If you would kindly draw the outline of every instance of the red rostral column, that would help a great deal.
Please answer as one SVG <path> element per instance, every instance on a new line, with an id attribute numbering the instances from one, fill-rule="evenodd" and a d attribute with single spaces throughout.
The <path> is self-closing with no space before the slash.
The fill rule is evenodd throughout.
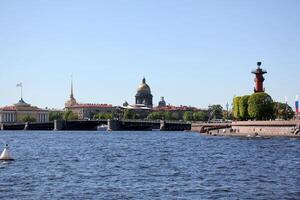
<path id="1" fill-rule="evenodd" d="M 263 84 L 264 80 L 265 80 L 263 75 L 267 73 L 267 71 L 260 68 L 261 64 L 262 64 L 261 62 L 257 62 L 257 69 L 251 72 L 256 75 L 255 80 L 254 78 L 255 84 L 254 92 L 256 93 L 260 92 L 264 92 L 265 90 L 263 86 Z"/>

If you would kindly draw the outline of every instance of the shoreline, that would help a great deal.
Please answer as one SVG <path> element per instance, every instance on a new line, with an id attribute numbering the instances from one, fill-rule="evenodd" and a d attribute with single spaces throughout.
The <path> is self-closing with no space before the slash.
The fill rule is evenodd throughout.
<path id="1" fill-rule="evenodd" d="M 287 137 L 300 138 L 300 120 L 290 120 L 288 121 L 237 121 L 230 123 L 230 125 L 226 127 L 228 124 L 222 123 L 216 125 L 212 123 L 208 124 L 193 124 L 191 130 L 205 135 L 220 136 L 227 136 L 250 137 Z"/>
<path id="2" fill-rule="evenodd" d="M 218 137 L 218 136 L 235 137 L 253 138 L 274 138 L 278 137 L 295 138 L 300 138 L 300 135 L 288 134 L 258 134 L 258 135 L 250 133 L 247 134 L 243 133 L 223 133 L 215 131 L 210 131 L 212 132 L 206 133 L 196 132 L 202 135 L 209 136 Z"/>

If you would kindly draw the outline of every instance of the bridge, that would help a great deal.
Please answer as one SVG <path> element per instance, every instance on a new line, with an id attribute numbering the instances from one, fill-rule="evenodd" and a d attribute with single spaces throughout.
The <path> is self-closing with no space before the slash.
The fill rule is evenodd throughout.
<path id="1" fill-rule="evenodd" d="M 228 122 L 223 122 L 225 123 L 193 123 L 192 126 L 191 130 L 194 131 L 202 133 L 208 133 L 210 131 L 224 129 L 233 127 L 232 126 L 232 124 Z"/>
<path id="2" fill-rule="evenodd" d="M 147 120 L 119 120 L 116 119 L 112 120 L 73 120 L 69 121 L 61 120 L 55 120 L 54 122 L 40 123 L 33 123 L 25 122 L 27 123 L 5 124 L 1 124 L 1 130 L 54 130 L 58 131 L 63 130 L 77 130 L 88 131 L 97 130 L 98 127 L 102 125 L 107 125 L 108 131 L 139 130 L 150 130 L 173 131 L 178 131 L 191 130 L 191 123 L 182 122 L 178 121 L 169 121 L 157 120 L 153 121 Z"/>

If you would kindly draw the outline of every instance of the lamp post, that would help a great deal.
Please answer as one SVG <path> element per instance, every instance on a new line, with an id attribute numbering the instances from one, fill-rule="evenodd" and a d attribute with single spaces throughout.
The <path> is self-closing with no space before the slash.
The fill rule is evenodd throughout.
<path id="1" fill-rule="evenodd" d="M 229 103 L 227 101 L 226 106 L 226 112 L 227 110 L 226 117 L 226 122 L 228 122 L 229 112 Z"/>

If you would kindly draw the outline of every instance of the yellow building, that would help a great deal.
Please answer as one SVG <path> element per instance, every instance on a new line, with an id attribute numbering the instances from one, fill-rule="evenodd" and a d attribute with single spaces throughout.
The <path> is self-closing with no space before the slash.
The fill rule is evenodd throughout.
<path id="1" fill-rule="evenodd" d="M 75 98 L 74 96 L 73 89 L 73 80 L 71 83 L 71 90 L 70 97 L 65 103 L 65 110 L 67 111 L 71 111 L 76 115 L 78 116 L 78 119 L 91 119 L 93 118 L 95 114 L 102 113 L 111 113 L 116 109 L 110 104 L 104 104 L 84 103 L 78 103 Z"/>
<path id="2" fill-rule="evenodd" d="M 49 111 L 44 109 L 39 108 L 35 106 L 30 106 L 32 105 L 28 104 L 21 97 L 21 100 L 17 103 L 11 106 L 7 106 L 0 108 L 0 123 L 17 123 L 24 122 L 24 118 L 29 116 L 37 122 L 48 122 L 49 120 Z"/>

